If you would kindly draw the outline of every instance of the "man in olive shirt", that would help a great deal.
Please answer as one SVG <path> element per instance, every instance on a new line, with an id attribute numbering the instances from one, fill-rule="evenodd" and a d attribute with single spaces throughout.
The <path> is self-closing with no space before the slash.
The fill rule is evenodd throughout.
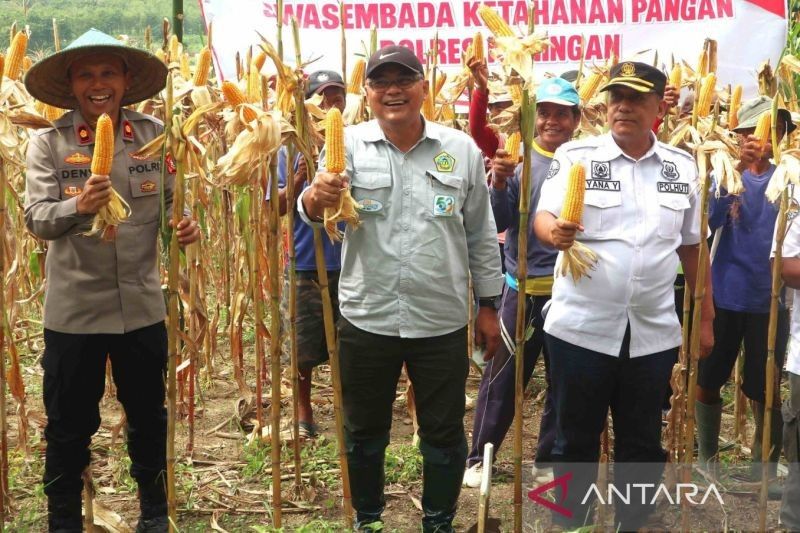
<path id="1" fill-rule="evenodd" d="M 341 189 L 349 182 L 354 199 L 360 204 L 361 227 L 347 230 L 343 243 L 339 296 L 340 303 L 339 346 L 348 466 L 358 531 L 379 528 L 384 504 L 384 451 L 388 443 L 397 381 L 404 361 L 415 391 L 423 467 L 423 531 L 449 532 L 455 513 L 467 451 L 463 422 L 467 361 L 468 279 L 470 274 L 481 305 L 476 320 L 476 342 L 486 345 L 488 359 L 493 356 L 499 343 L 499 328 L 493 302 L 503 285 L 496 235 L 480 151 L 466 134 L 424 120 L 419 112 L 428 89 L 418 58 L 404 46 L 388 46 L 374 53 L 367 63 L 367 99 L 375 120 L 345 129 L 346 176 L 320 172 L 298 200 L 298 209 L 305 221 L 318 224 L 325 207 L 336 206 Z M 324 168 L 324 152 L 319 167 Z"/>
<path id="2" fill-rule="evenodd" d="M 104 388 L 106 361 L 110 357 L 117 395 L 127 414 L 128 449 L 132 462 L 131 473 L 139 485 L 141 514 L 136 532 L 166 532 L 168 527 L 164 478 L 166 446 L 165 373 L 167 347 L 164 304 L 158 270 L 157 241 L 161 211 L 161 160 L 141 160 L 131 155 L 162 132 L 162 124 L 156 119 L 121 108 L 152 96 L 164 87 L 167 71 L 163 63 L 150 53 L 130 48 L 93 28 L 65 49 L 35 64 L 25 78 L 26 87 L 35 98 L 57 107 L 73 109 L 54 123 L 54 127 L 37 131 L 30 140 L 27 157 L 25 220 L 29 231 L 48 242 L 44 320 L 44 402 L 47 415 L 44 485 L 48 500 L 48 523 L 50 531 L 81 532 L 81 474 L 90 461 L 89 442 L 100 425 L 99 404 Z M 98 210 L 110 201 L 112 186 L 131 207 L 131 216 L 118 227 L 115 240 L 107 243 L 99 237 L 86 235 Z M 93 175 L 90 166 L 97 120 L 104 112 L 112 119 L 116 136 L 111 176 Z M 186 217 L 177 226 L 178 242 L 185 246 L 199 239 L 198 225 Z M 169 168 L 168 179 L 163 187 L 167 210 L 171 209 L 173 168 Z"/>

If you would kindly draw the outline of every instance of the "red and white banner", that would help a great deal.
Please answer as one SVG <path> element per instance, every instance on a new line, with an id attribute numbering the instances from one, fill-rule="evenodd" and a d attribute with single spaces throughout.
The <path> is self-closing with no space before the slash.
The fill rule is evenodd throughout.
<path id="1" fill-rule="evenodd" d="M 536 0 L 535 24 L 537 29 L 547 31 L 552 46 L 536 58 L 535 72 L 540 76 L 547 72 L 558 74 L 577 67 L 581 54 L 581 39 L 585 38 L 585 55 L 588 62 L 600 64 L 613 53 L 624 60 L 636 59 L 651 63 L 657 58 L 660 66 L 670 66 L 672 56 L 695 67 L 705 38 L 718 40 L 718 82 L 720 86 L 741 83 L 750 95 L 756 91 L 755 72 L 760 63 L 768 59 L 775 65 L 786 42 L 787 22 L 786 0 Z M 477 30 L 489 34 L 476 12 L 481 3 L 494 7 L 514 28 L 527 29 L 528 0 L 509 0 L 345 1 L 342 13 L 337 0 L 284 0 L 284 58 L 295 58 L 290 20 L 294 16 L 299 24 L 302 61 L 314 60 L 306 70 L 341 70 L 340 25 L 344 22 L 348 60 L 350 67 L 356 54 L 364 54 L 368 47 L 370 28 L 376 26 L 379 45 L 400 44 L 412 48 L 423 61 L 438 33 L 438 64 L 445 70 L 460 69 L 461 55 Z M 213 23 L 213 42 L 216 67 L 223 78 L 235 77 L 235 56 L 238 51 L 244 58 L 248 49 L 261 43 L 260 34 L 275 43 L 277 22 L 276 2 L 267 0 L 199 0 L 206 24 Z"/>

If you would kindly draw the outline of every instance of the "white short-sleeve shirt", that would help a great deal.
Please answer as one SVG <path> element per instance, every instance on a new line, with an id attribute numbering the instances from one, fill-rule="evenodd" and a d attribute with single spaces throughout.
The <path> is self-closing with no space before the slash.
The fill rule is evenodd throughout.
<path id="1" fill-rule="evenodd" d="M 545 320 L 545 331 L 561 340 L 598 352 L 614 356 L 619 354 L 627 324 L 631 329 L 630 357 L 656 353 L 681 345 L 681 331 L 674 305 L 674 282 L 678 266 L 677 248 L 682 245 L 694 245 L 700 242 L 697 168 L 694 159 L 685 151 L 660 143 L 652 136 L 653 144 L 649 151 L 637 161 L 624 154 L 609 133 L 564 144 L 556 152 L 543 188 L 538 210 L 560 215 L 570 169 L 574 163 L 582 163 L 586 171 L 585 205 L 582 222 L 585 231 L 578 233 L 577 240 L 591 248 L 599 258 L 595 270 L 575 283 L 571 277 L 557 277 L 554 285 L 552 303 Z"/>
<path id="2" fill-rule="evenodd" d="M 798 290 L 794 290 L 794 303 L 791 317 L 790 334 L 791 338 L 787 358 L 787 370 L 795 374 L 800 375 L 800 295 Z M 800 220 L 794 218 L 787 222 L 787 233 L 784 239 L 783 248 L 783 258 L 796 258 L 800 257 Z M 800 201 L 800 191 L 796 187 L 793 196 L 794 199 Z M 773 241 L 773 257 L 775 248 L 775 241 Z M 776 231 L 778 225 L 776 222 Z"/>

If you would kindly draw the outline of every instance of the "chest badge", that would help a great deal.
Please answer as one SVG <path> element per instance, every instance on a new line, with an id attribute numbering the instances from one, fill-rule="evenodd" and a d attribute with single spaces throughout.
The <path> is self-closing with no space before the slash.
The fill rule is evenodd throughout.
<path id="1" fill-rule="evenodd" d="M 453 156 L 446 152 L 442 152 L 435 156 L 433 160 L 436 167 L 437 171 L 442 172 L 452 172 L 454 168 L 456 160 Z"/>
<path id="2" fill-rule="evenodd" d="M 89 155 L 78 152 L 76 152 L 64 158 L 65 163 L 72 165 L 79 166 L 85 165 L 91 163 L 91 158 Z"/>
<path id="3" fill-rule="evenodd" d="M 362 212 L 369 213 L 373 213 L 380 212 L 383 208 L 383 203 L 375 199 L 365 198 L 360 200 L 358 205 L 356 209 Z"/>
<path id="4" fill-rule="evenodd" d="M 145 180 L 140 186 L 140 191 L 143 193 L 148 193 L 152 192 L 156 190 L 157 186 L 155 182 L 150 180 Z"/>
<path id="5" fill-rule="evenodd" d="M 72 197 L 77 196 L 82 193 L 82 188 L 75 186 L 69 186 L 65 188 L 64 193 L 67 196 Z"/>
<path id="6" fill-rule="evenodd" d="M 668 161 L 664 160 L 662 164 L 661 175 L 666 179 L 670 181 L 678 180 L 680 176 L 676 166 L 673 162 Z"/>
<path id="7" fill-rule="evenodd" d="M 453 196 L 445 195 L 437 195 L 434 197 L 433 208 L 433 215 L 439 217 L 452 217 L 455 211 L 455 199 Z"/>
<path id="8" fill-rule="evenodd" d="M 92 141 L 92 137 L 90 129 L 87 124 L 82 124 L 77 127 L 78 144 L 83 145 L 90 144 Z"/>
<path id="9" fill-rule="evenodd" d="M 606 180 L 611 178 L 610 169 L 610 161 L 591 161 L 591 179 L 604 179 Z"/>
<path id="10" fill-rule="evenodd" d="M 134 141 L 134 131 L 132 125 L 129 121 L 125 120 L 123 123 L 123 139 L 127 141 Z"/>

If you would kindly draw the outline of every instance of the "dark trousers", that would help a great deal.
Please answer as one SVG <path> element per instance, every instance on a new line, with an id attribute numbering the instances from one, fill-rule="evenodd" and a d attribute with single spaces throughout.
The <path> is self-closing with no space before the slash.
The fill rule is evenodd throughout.
<path id="1" fill-rule="evenodd" d="M 357 520 L 362 521 L 379 518 L 384 506 L 384 453 L 388 444 L 392 419 L 392 407 L 401 370 L 404 362 L 414 389 L 424 477 L 422 505 L 427 519 L 429 515 L 441 523 L 449 523 L 452 519 L 460 490 L 467 450 L 463 422 L 465 406 L 465 386 L 468 369 L 466 327 L 441 336 L 422 338 L 404 338 L 374 334 L 361 330 L 342 317 L 339 323 L 339 348 L 345 433 L 353 506 L 358 513 Z"/>
<path id="2" fill-rule="evenodd" d="M 113 378 L 117 388 L 117 397 L 125 411 L 127 420 L 128 450 L 132 462 L 131 475 L 142 485 L 157 482 L 157 477 L 165 470 L 166 438 L 165 378 L 167 350 L 166 328 L 162 322 L 123 334 L 67 334 L 44 329 L 45 350 L 42 364 L 44 371 L 44 403 L 48 420 L 44 435 L 47 443 L 44 475 L 45 493 L 51 498 L 69 498 L 80 494 L 82 488 L 81 473 L 90 461 L 89 445 L 91 437 L 100 426 L 99 402 L 104 392 L 107 356 L 111 362 Z"/>
<path id="3" fill-rule="evenodd" d="M 551 372 L 556 410 L 557 438 L 552 454 L 556 479 L 571 472 L 573 476 L 563 505 L 573 512 L 571 519 L 554 512 L 552 521 L 569 527 L 592 523 L 591 498 L 581 504 L 591 484 L 596 479 L 601 437 L 610 407 L 614 426 L 614 483 L 618 488 L 635 483 L 658 483 L 663 471 L 666 455 L 661 446 L 661 405 L 670 376 L 677 348 L 635 358 L 629 356 L 630 332 L 628 327 L 619 357 L 613 357 L 573 345 L 550 335 L 545 335 L 551 356 Z M 638 529 L 652 510 L 652 506 L 636 504 L 632 498 L 630 505 L 617 505 L 615 525 L 622 530 Z M 653 487 L 645 500 L 649 502 L 656 491 Z M 626 463 L 637 463 L 629 468 L 624 467 Z"/>
<path id="4" fill-rule="evenodd" d="M 476 405 L 471 449 L 467 461 L 468 467 L 482 460 L 485 443 L 492 443 L 496 454 L 508 431 L 514 417 L 516 312 L 519 292 L 505 286 L 500 309 L 500 319 L 502 343 L 495 357 L 489 361 L 482 376 Z M 549 462 L 556 435 L 555 414 L 550 380 L 548 351 L 544 343 L 543 319 L 541 313 L 543 307 L 549 300 L 550 296 L 526 296 L 525 324 L 533 329 L 532 335 L 524 342 L 524 366 L 523 373 L 524 387 L 528 384 L 540 352 L 544 354 L 546 384 L 547 388 L 543 413 L 541 418 L 535 459 L 538 466 Z"/>
<path id="5" fill-rule="evenodd" d="M 784 420 L 783 441 L 783 447 L 788 465 L 789 472 L 784 485 L 780 514 L 782 527 L 790 531 L 800 531 L 800 375 L 789 372 L 788 374 L 790 393 L 782 408 L 782 412 Z"/>

